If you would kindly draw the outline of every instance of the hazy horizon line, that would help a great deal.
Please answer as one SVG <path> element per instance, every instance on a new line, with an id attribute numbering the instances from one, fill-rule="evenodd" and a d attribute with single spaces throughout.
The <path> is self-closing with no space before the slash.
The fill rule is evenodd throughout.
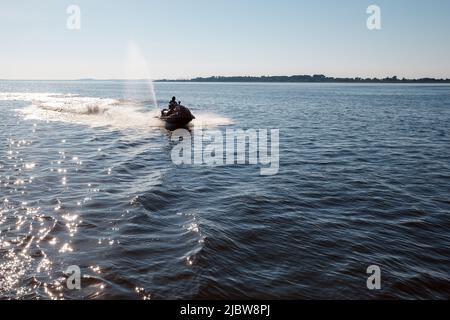
<path id="1" fill-rule="evenodd" d="M 354 76 L 350 77 L 346 76 L 332 76 L 316 73 L 314 74 L 302 74 L 280 75 L 217 75 L 173 78 L 160 78 L 156 79 L 142 78 L 108 78 L 94 77 L 72 78 L 61 79 L 49 78 L 0 78 L 0 81 L 156 81 L 154 82 L 163 81 L 167 82 L 174 81 L 191 81 L 197 79 L 226 78 L 260 78 L 283 77 L 310 76 L 308 77 L 319 76 L 324 76 L 328 78 L 341 79 L 359 79 L 363 80 L 370 79 L 376 79 L 380 80 L 393 78 L 395 77 L 400 80 L 405 79 L 409 81 L 415 81 L 424 79 L 443 80 L 450 80 L 450 77 L 440 77 L 428 76 L 409 78 L 394 75 L 392 76 L 375 77 L 365 76 Z"/>

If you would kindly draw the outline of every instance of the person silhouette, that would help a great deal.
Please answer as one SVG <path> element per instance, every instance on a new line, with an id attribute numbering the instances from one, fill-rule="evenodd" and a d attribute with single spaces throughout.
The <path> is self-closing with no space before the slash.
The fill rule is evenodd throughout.
<path id="1" fill-rule="evenodd" d="M 178 105 L 176 101 L 176 97 L 174 95 L 169 103 L 168 108 L 169 109 L 163 109 L 161 112 L 161 116 L 168 116 L 173 113 Z"/>

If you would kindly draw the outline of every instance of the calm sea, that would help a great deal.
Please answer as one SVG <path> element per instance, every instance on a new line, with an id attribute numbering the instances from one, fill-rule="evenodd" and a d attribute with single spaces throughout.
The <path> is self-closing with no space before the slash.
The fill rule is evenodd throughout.
<path id="1" fill-rule="evenodd" d="M 260 298 L 264 299 L 449 298 L 450 287 L 450 87 L 442 85 L 263 84 L 181 83 L 156 83 L 154 87 L 144 82 L 98 81 L 1 81 L 0 86 L 0 299 L 94 298 L 144 299 Z M 155 117 L 158 105 L 163 107 L 174 94 L 196 115 L 194 129 L 202 126 L 223 131 L 227 129 L 280 129 L 279 173 L 272 176 L 261 176 L 259 165 L 228 165 L 215 167 L 204 165 L 176 165 L 171 161 L 172 136 Z M 82 290 L 68 290 L 65 270 L 72 265 L 80 266 Z M 366 270 L 371 264 L 381 268 L 381 290 L 368 290 Z"/>

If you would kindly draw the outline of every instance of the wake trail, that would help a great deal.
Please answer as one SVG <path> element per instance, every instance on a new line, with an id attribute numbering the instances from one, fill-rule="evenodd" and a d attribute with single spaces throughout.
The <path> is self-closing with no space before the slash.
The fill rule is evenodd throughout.
<path id="1" fill-rule="evenodd" d="M 151 130 L 164 127 L 164 122 L 159 119 L 160 110 L 154 107 L 145 106 L 144 104 L 130 101 L 116 99 L 92 97 L 84 97 L 74 94 L 48 93 L 22 93 L 0 93 L 0 100 L 7 101 L 24 101 L 32 103 L 24 108 L 17 110 L 28 120 L 35 120 L 65 122 L 86 125 L 95 128 L 104 127 L 115 130 Z M 209 127 L 212 126 L 228 125 L 232 123 L 231 119 L 209 112 L 194 111 L 196 119 L 191 123 L 195 126 Z"/>

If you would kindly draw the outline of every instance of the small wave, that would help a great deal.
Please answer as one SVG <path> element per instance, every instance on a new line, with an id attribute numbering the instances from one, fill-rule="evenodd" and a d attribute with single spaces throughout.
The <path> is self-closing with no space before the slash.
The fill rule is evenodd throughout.
<path id="1" fill-rule="evenodd" d="M 213 113 L 205 112 L 196 112 L 194 113 L 196 118 L 193 122 L 194 126 L 196 125 L 199 126 L 211 127 L 223 125 L 230 125 L 234 122 L 230 119 Z"/>

